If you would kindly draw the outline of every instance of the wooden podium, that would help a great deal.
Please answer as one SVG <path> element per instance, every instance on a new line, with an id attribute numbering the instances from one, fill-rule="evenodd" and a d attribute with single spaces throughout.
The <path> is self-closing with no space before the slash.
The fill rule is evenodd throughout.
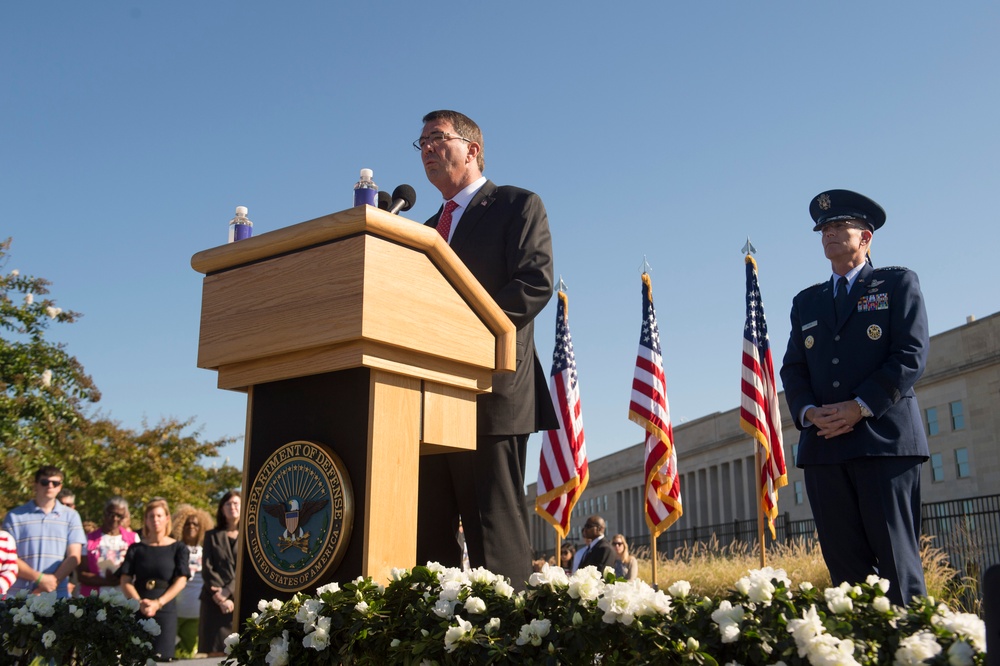
<path id="1" fill-rule="evenodd" d="M 418 456 L 476 447 L 476 394 L 490 390 L 493 372 L 515 369 L 515 327 L 434 229 L 366 205 L 200 252 L 191 259 L 194 270 L 204 273 L 198 367 L 218 370 L 218 387 L 249 394 L 243 475 L 243 509 L 237 574 L 241 584 L 236 615 L 243 619 L 256 609 L 257 600 L 290 596 L 300 577 L 267 578 L 271 566 L 251 557 L 261 546 L 253 541 L 254 521 L 264 520 L 265 504 L 250 506 L 256 478 L 278 465 L 272 454 L 286 451 L 290 442 L 317 443 L 331 449 L 346 470 L 355 501 L 341 515 L 352 519 L 334 529 L 342 536 L 333 563 L 329 553 L 316 553 L 316 572 L 325 561 L 326 571 L 298 589 L 369 575 L 384 581 L 392 568 L 416 565 Z M 295 527 L 302 514 L 293 504 L 269 513 L 281 516 L 291 554 L 311 548 L 309 538 L 295 542 Z"/>

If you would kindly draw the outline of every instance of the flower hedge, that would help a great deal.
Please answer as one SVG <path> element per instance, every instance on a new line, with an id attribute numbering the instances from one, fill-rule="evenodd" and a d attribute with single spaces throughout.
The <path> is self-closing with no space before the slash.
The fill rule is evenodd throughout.
<path id="1" fill-rule="evenodd" d="M 985 663 L 985 626 L 978 616 L 953 612 L 932 598 L 914 599 L 907 608 L 892 606 L 885 595 L 889 582 L 873 576 L 865 583 L 818 590 L 806 582 L 794 588 L 783 570 L 767 568 L 747 572 L 724 600 L 695 596 L 686 580 L 659 591 L 640 581 L 627 582 L 588 566 L 568 578 L 561 568 L 547 567 L 530 578 L 526 591 L 516 594 L 507 580 L 481 568 L 467 573 L 432 563 L 409 571 L 395 570 L 387 587 L 364 577 L 343 585 L 333 583 L 319 588 L 314 596 L 300 593 L 288 601 L 260 601 L 258 611 L 246 623 L 243 632 L 228 637 L 226 665 L 393 664 L 710 664 L 947 664 L 954 666 Z"/>
<path id="2" fill-rule="evenodd" d="M 55 592 L 32 595 L 21 594 L 0 600 L 0 665 L 27 664 L 40 657 L 44 663 L 50 660 L 56 664 L 84 664 L 88 666 L 155 666 L 150 636 L 160 635 L 160 627 L 153 618 L 145 619 L 137 617 L 138 601 L 126 599 L 121 592 L 116 590 L 86 597 L 58 599 Z"/>

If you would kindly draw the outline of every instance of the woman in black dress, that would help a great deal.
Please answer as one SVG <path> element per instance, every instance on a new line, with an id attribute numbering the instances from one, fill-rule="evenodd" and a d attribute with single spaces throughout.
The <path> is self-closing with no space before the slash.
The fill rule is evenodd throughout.
<path id="1" fill-rule="evenodd" d="M 234 490 L 226 493 L 219 502 L 216 519 L 217 528 L 205 533 L 203 549 L 203 581 L 199 637 L 199 649 L 212 657 L 224 655 L 224 642 L 226 637 L 233 632 L 235 575 L 241 504 L 241 492 Z"/>
<path id="2" fill-rule="evenodd" d="M 161 628 L 160 635 L 152 638 L 158 661 L 173 660 L 176 640 L 177 620 L 175 598 L 185 586 L 189 577 L 189 554 L 187 546 L 171 537 L 171 519 L 167 502 L 161 498 L 154 498 L 145 507 L 142 541 L 131 545 L 126 553 L 121 569 L 121 588 L 127 598 L 139 600 L 139 616 L 147 618 L 154 618 Z"/>

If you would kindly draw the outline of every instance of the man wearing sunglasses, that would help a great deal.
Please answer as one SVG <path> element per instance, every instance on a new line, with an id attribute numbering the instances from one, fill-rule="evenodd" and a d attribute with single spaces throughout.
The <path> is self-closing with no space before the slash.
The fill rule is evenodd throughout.
<path id="1" fill-rule="evenodd" d="M 559 427 L 546 384 L 546 376 L 536 355 L 533 337 L 533 321 L 550 299 L 554 288 L 551 242 L 546 210 L 539 196 L 521 188 L 496 185 L 484 177 L 483 136 L 476 122 L 456 111 L 436 111 L 426 115 L 420 137 L 414 143 L 429 182 L 442 194 L 442 208 L 425 224 L 433 226 L 516 326 L 516 372 L 494 374 L 491 392 L 477 397 L 477 451 L 422 456 L 420 463 L 417 562 L 436 561 L 449 566 L 460 566 L 462 552 L 455 538 L 460 514 L 472 567 L 483 567 L 510 578 L 513 585 L 520 589 L 531 574 L 532 551 L 528 535 L 523 489 L 528 434 Z"/>
<path id="2" fill-rule="evenodd" d="M 74 510 L 62 504 L 57 498 L 62 488 L 64 475 L 58 467 L 44 466 L 37 471 L 34 478 L 35 498 L 23 505 L 11 510 L 4 519 L 3 528 L 13 536 L 17 546 L 18 556 L 25 564 L 38 572 L 38 576 L 32 581 L 18 580 L 11 588 L 8 594 L 14 594 L 21 590 L 45 592 L 55 590 L 60 598 L 69 596 L 67 581 L 69 575 L 77 568 L 86 539 L 79 514 Z"/>

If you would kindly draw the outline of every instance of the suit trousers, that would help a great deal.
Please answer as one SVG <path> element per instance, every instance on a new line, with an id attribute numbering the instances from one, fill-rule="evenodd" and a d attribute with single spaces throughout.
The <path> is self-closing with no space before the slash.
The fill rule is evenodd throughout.
<path id="1" fill-rule="evenodd" d="M 417 562 L 422 565 L 432 561 L 451 567 L 462 567 L 462 548 L 456 537 L 460 518 L 472 568 L 481 567 L 509 578 L 515 589 L 522 590 L 532 572 L 531 563 L 532 556 L 524 498 L 524 474 L 528 435 L 478 436 L 477 450 L 422 456 L 420 462 L 417 544 Z"/>
<path id="2" fill-rule="evenodd" d="M 891 583 L 887 595 L 894 604 L 905 605 L 913 595 L 926 595 L 919 545 L 921 517 L 920 486 L 921 457 L 872 456 L 852 459 L 839 464 L 809 465 L 804 468 L 805 483 L 815 520 L 821 546 L 834 586 L 846 581 L 853 584 L 864 582 L 869 575 L 877 574 Z"/>

